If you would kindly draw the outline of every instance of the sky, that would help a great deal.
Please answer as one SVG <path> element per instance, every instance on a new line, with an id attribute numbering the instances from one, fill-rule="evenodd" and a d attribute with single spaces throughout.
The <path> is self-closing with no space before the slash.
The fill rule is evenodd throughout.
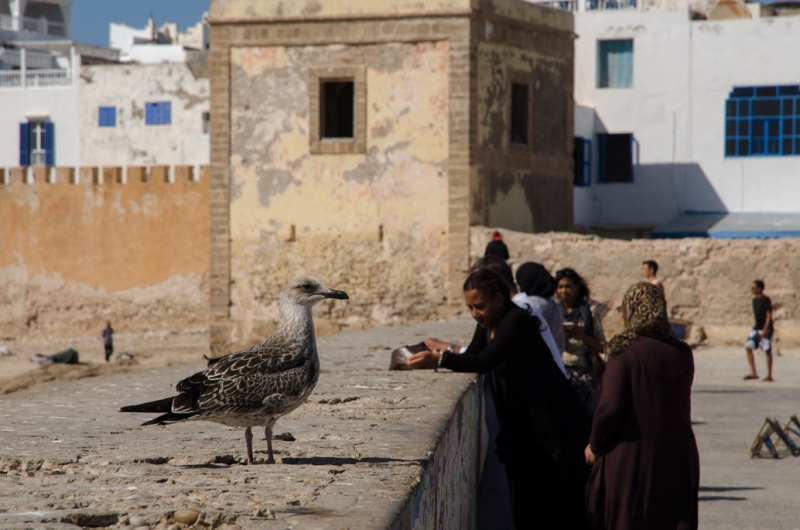
<path id="1" fill-rule="evenodd" d="M 209 0 L 72 0 L 72 37 L 74 41 L 108 47 L 109 22 L 125 23 L 132 27 L 143 28 L 152 14 L 158 27 L 165 22 L 177 22 L 180 32 L 200 21 L 202 14 L 209 9 Z"/>

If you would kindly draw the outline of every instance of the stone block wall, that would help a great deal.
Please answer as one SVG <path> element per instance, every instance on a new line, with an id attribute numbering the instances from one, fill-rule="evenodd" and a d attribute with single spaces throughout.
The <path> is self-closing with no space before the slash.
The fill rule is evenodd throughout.
<path id="1" fill-rule="evenodd" d="M 421 479 L 391 527 L 392 530 L 428 529 L 441 528 L 466 529 L 475 528 L 476 520 L 477 490 L 483 463 L 481 448 L 481 428 L 483 424 L 481 413 L 483 401 L 483 377 L 479 376 L 475 383 L 470 384 L 458 403 L 422 474 Z M 493 450 L 491 443 L 488 450 Z"/>
<path id="2" fill-rule="evenodd" d="M 288 279 L 305 273 L 352 294 L 346 317 L 333 302 L 322 311 L 319 328 L 363 327 L 398 319 L 429 319 L 460 298 L 460 282 L 468 264 L 470 223 L 512 219 L 519 210 L 522 230 L 569 229 L 571 217 L 571 139 L 572 15 L 514 0 L 433 0 L 417 2 L 378 0 L 366 4 L 305 2 L 290 7 L 281 2 L 212 1 L 210 68 L 211 96 L 211 349 L 217 354 L 261 340 L 278 323 L 277 294 Z M 524 72 L 534 99 L 530 149 L 515 155 L 479 143 L 481 114 L 497 108 L 500 130 L 509 127 L 507 86 L 479 85 L 480 68 L 489 71 L 499 49 L 499 84 L 508 83 L 510 70 Z M 318 140 L 319 81 L 326 72 L 355 80 L 355 129 L 352 145 Z M 563 123 L 559 134 L 542 134 Z"/>
<path id="3" fill-rule="evenodd" d="M 627 241 L 566 233 L 531 234 L 503 231 L 503 236 L 509 249 L 514 270 L 525 261 L 539 261 L 552 273 L 563 267 L 572 267 L 586 279 L 591 291 L 591 297 L 613 309 L 619 305 L 626 289 L 633 283 L 641 280 L 641 261 L 653 259 L 659 263 L 659 276 L 664 282 L 670 316 L 696 322 L 704 326 L 711 340 L 738 345 L 743 343 L 753 323 L 750 287 L 754 279 L 765 280 L 767 294 L 773 303 L 776 332 L 783 345 L 800 346 L 800 239 L 746 239 L 730 240 L 695 238 L 683 239 L 639 239 Z M 471 234 L 471 258 L 478 259 L 490 239 L 492 228 L 474 227 Z M 604 322 L 607 336 L 621 328 L 616 311 L 609 311 Z"/>

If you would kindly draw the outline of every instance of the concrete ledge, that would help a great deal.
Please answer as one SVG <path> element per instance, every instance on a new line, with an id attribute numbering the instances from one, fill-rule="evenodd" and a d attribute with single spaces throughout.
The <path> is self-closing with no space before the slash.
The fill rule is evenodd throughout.
<path id="1" fill-rule="evenodd" d="M 117 407 L 171 394 L 174 383 L 204 366 L 200 364 L 58 383 L 1 397 L 0 409 L 3 449 L 0 459 L 0 479 L 4 512 L 0 513 L 0 526 L 52 527 L 149 525 L 152 529 L 171 526 L 175 511 L 194 507 L 204 528 L 232 525 L 242 528 L 445 528 L 474 527 L 474 493 L 476 485 L 481 395 L 474 375 L 439 372 L 388 372 L 389 354 L 394 347 L 432 335 L 466 342 L 472 331 L 472 321 L 464 318 L 446 323 L 379 328 L 319 338 L 323 375 L 308 404 L 278 422 L 275 433 L 291 432 L 297 441 L 275 441 L 278 465 L 245 466 L 243 431 L 198 421 L 165 427 L 138 427 L 148 416 L 116 413 Z M 266 443 L 254 440 L 256 461 L 266 459 Z"/>

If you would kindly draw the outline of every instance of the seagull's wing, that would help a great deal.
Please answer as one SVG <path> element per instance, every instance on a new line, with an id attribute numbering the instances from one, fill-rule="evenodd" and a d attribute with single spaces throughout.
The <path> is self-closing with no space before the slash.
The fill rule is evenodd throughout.
<path id="1" fill-rule="evenodd" d="M 278 373 L 291 369 L 303 363 L 303 358 L 308 355 L 297 355 L 300 353 L 305 354 L 309 352 L 299 352 L 291 345 L 277 346 L 269 341 L 225 356 L 208 360 L 208 369 L 204 372 L 209 380 L 224 379 L 232 379 L 257 372 Z"/>
<path id="2" fill-rule="evenodd" d="M 286 354 L 275 348 L 270 348 L 265 344 L 222 357 L 209 360 L 209 367 L 206 371 L 197 373 L 179 382 L 175 387 L 179 394 L 173 402 L 173 412 L 178 413 L 198 412 L 207 413 L 216 412 L 234 414 L 263 409 L 266 404 L 274 402 L 277 407 L 283 399 L 283 394 L 291 387 L 293 382 L 299 380 L 303 365 L 307 362 L 307 356 Z"/>

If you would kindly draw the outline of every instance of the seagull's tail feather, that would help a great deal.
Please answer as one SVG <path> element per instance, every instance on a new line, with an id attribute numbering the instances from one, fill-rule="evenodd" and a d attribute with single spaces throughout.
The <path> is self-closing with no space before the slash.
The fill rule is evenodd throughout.
<path id="1" fill-rule="evenodd" d="M 184 420 L 188 419 L 199 413 L 195 412 L 186 414 L 169 412 L 152 420 L 150 420 L 141 424 L 143 426 L 161 424 L 161 425 L 166 424 L 173 423 Z"/>
<path id="2" fill-rule="evenodd" d="M 120 412 L 136 412 L 151 413 L 160 412 L 162 413 L 171 411 L 174 397 L 170 397 L 154 401 L 135 405 L 127 406 L 120 408 Z"/>
<path id="3" fill-rule="evenodd" d="M 190 418 L 199 412 L 179 413 L 172 412 L 172 408 L 175 398 L 180 396 L 175 396 L 141 404 L 121 407 L 120 412 L 158 413 L 166 413 L 156 418 L 148 421 L 142 424 L 142 426 L 160 424 L 172 423 Z"/>

